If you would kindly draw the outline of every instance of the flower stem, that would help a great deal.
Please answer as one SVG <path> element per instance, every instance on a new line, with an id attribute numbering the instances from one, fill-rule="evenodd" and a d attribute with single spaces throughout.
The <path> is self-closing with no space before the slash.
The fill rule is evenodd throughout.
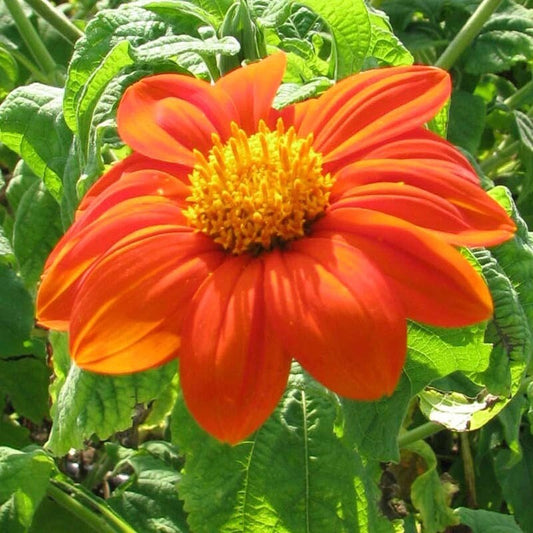
<path id="1" fill-rule="evenodd" d="M 533 101 L 533 79 L 526 84 L 515 92 L 503 102 L 508 106 L 513 109 L 519 108 L 524 103 L 528 103 L 528 99 L 529 100 Z"/>
<path id="2" fill-rule="evenodd" d="M 510 157 L 517 153 L 520 147 L 520 141 L 517 140 L 503 147 L 499 150 L 494 155 L 483 160 L 480 164 L 480 166 L 484 173 L 488 173 L 499 168 L 501 166 L 509 161 Z"/>
<path id="3" fill-rule="evenodd" d="M 45 75 L 48 81 L 55 84 L 56 80 L 55 75 L 57 67 L 54 60 L 49 53 L 29 19 L 26 16 L 20 4 L 19 0 L 5 0 L 5 4 L 13 19 L 22 38 L 39 66 Z"/>
<path id="4" fill-rule="evenodd" d="M 452 67 L 454 63 L 476 37 L 485 23 L 500 4 L 501 0 L 483 0 L 459 33 L 455 37 L 436 62 L 435 66 L 448 70 Z"/>
<path id="5" fill-rule="evenodd" d="M 99 533 L 136 533 L 134 529 L 106 506 L 101 504 L 94 499 L 90 497 L 73 485 L 57 480 L 51 480 L 47 490 L 47 495 L 51 498 L 58 504 L 77 517 L 92 528 Z"/>
<path id="6" fill-rule="evenodd" d="M 31 6 L 34 11 L 38 14 L 60 33 L 66 40 L 73 44 L 75 43 L 77 39 L 84 35 L 82 31 L 71 22 L 63 13 L 63 12 L 54 7 L 48 0 L 25 0 L 26 3 Z"/>
<path id="7" fill-rule="evenodd" d="M 398 444 L 401 449 L 408 445 L 420 440 L 424 439 L 445 429 L 443 425 L 433 422 L 428 422 L 410 430 L 405 432 L 398 437 Z"/>

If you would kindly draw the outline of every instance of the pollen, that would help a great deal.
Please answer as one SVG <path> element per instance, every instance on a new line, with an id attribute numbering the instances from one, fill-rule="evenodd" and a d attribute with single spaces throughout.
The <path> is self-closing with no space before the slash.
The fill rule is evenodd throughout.
<path id="1" fill-rule="evenodd" d="M 185 214 L 191 226 L 208 235 L 230 253 L 237 255 L 249 252 L 255 254 L 272 249 L 276 246 L 284 246 L 290 241 L 304 236 L 313 222 L 322 215 L 328 205 L 330 190 L 333 182 L 329 174 L 324 175 L 322 171 L 322 155 L 312 149 L 313 137 L 298 138 L 293 126 L 286 130 L 283 121 L 279 118 L 275 130 L 271 131 L 262 120 L 259 124 L 258 132 L 249 136 L 234 123 L 230 124 L 232 135 L 224 144 L 216 133 L 212 135 L 213 146 L 206 157 L 195 150 L 196 163 L 190 176 L 191 192 Z"/>

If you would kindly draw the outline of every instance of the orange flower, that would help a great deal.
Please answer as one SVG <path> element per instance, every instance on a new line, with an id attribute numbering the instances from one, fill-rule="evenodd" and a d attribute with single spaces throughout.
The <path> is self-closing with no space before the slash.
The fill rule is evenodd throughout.
<path id="1" fill-rule="evenodd" d="M 214 85 L 183 75 L 169 74 L 147 77 L 126 90 L 118 110 L 118 133 L 135 151 L 103 176 L 84 197 L 74 223 L 48 258 L 38 296 L 38 320 L 44 326 L 69 332 L 72 357 L 80 367 L 96 372 L 116 374 L 145 370 L 179 357 L 181 384 L 188 407 L 201 426 L 222 441 L 236 443 L 265 422 L 284 392 L 292 357 L 325 386 L 347 398 L 372 400 L 394 392 L 406 355 L 406 322 L 407 318 L 439 326 L 463 326 L 490 318 L 492 301 L 484 281 L 454 247 L 494 245 L 511 238 L 515 227 L 502 208 L 481 189 L 472 167 L 455 148 L 423 127 L 450 96 L 448 73 L 432 67 L 416 66 L 371 70 L 343 80 L 320 97 L 276 111 L 271 105 L 284 73 L 286 58 L 280 53 L 224 76 Z"/>

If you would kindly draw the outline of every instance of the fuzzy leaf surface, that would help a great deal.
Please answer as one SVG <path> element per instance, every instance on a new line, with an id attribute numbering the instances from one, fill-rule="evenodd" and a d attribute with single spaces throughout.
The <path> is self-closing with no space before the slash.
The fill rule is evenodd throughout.
<path id="1" fill-rule="evenodd" d="M 62 182 L 62 176 L 67 162 L 69 149 L 72 139 L 72 135 L 63 118 L 62 111 L 63 90 L 37 83 L 27 86 L 19 87 L 12 91 L 0 106 L 0 141 L 23 158 L 35 174 L 43 180 L 49 192 L 59 201 L 61 196 Z"/>
<path id="2" fill-rule="evenodd" d="M 367 467 L 360 456 L 352 452 L 335 433 L 335 423 L 339 406 L 337 398 L 294 365 L 287 390 L 277 409 L 267 422 L 247 441 L 233 447 L 220 443 L 201 430 L 192 419 L 182 399 L 176 405 L 171 424 L 172 437 L 186 456 L 186 466 L 178 490 L 185 503 L 191 529 L 197 533 L 270 531 L 296 533 L 312 531 L 337 532 L 392 532 L 391 525 L 377 513 L 377 473 L 372 466 Z"/>
<path id="3" fill-rule="evenodd" d="M 175 363 L 170 363 L 160 368 L 135 374 L 120 376 L 104 376 L 85 371 L 72 364 L 63 383 L 55 384 L 57 399 L 52 408 L 53 426 L 47 446 L 57 455 L 63 455 L 71 448 L 81 448 L 85 439 L 95 434 L 101 439 L 106 439 L 115 432 L 125 430 L 131 426 L 135 405 L 146 403 L 156 398 L 165 387 L 169 385 L 175 372 Z"/>

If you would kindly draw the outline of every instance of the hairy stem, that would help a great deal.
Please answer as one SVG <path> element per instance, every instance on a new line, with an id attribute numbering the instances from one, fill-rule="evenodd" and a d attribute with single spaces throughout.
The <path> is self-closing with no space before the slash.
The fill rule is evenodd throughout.
<path id="1" fill-rule="evenodd" d="M 482 27 L 499 5 L 502 0 L 483 0 L 459 33 L 455 37 L 445 50 L 438 60 L 436 61 L 435 66 L 448 70 L 450 69 L 459 57 L 471 43 L 479 33 Z"/>
<path id="2" fill-rule="evenodd" d="M 63 12 L 54 7 L 48 0 L 25 0 L 27 4 L 31 6 L 34 11 L 38 14 L 60 33 L 66 40 L 73 44 L 75 43 L 77 39 L 83 36 L 83 32 L 72 23 L 63 13 Z"/>
<path id="3" fill-rule="evenodd" d="M 55 75 L 57 67 L 54 60 L 50 54 L 30 21 L 26 16 L 19 1 L 20 0 L 5 0 L 5 4 L 14 21 L 21 36 L 32 55 L 49 82 L 55 84 L 57 80 Z"/>

